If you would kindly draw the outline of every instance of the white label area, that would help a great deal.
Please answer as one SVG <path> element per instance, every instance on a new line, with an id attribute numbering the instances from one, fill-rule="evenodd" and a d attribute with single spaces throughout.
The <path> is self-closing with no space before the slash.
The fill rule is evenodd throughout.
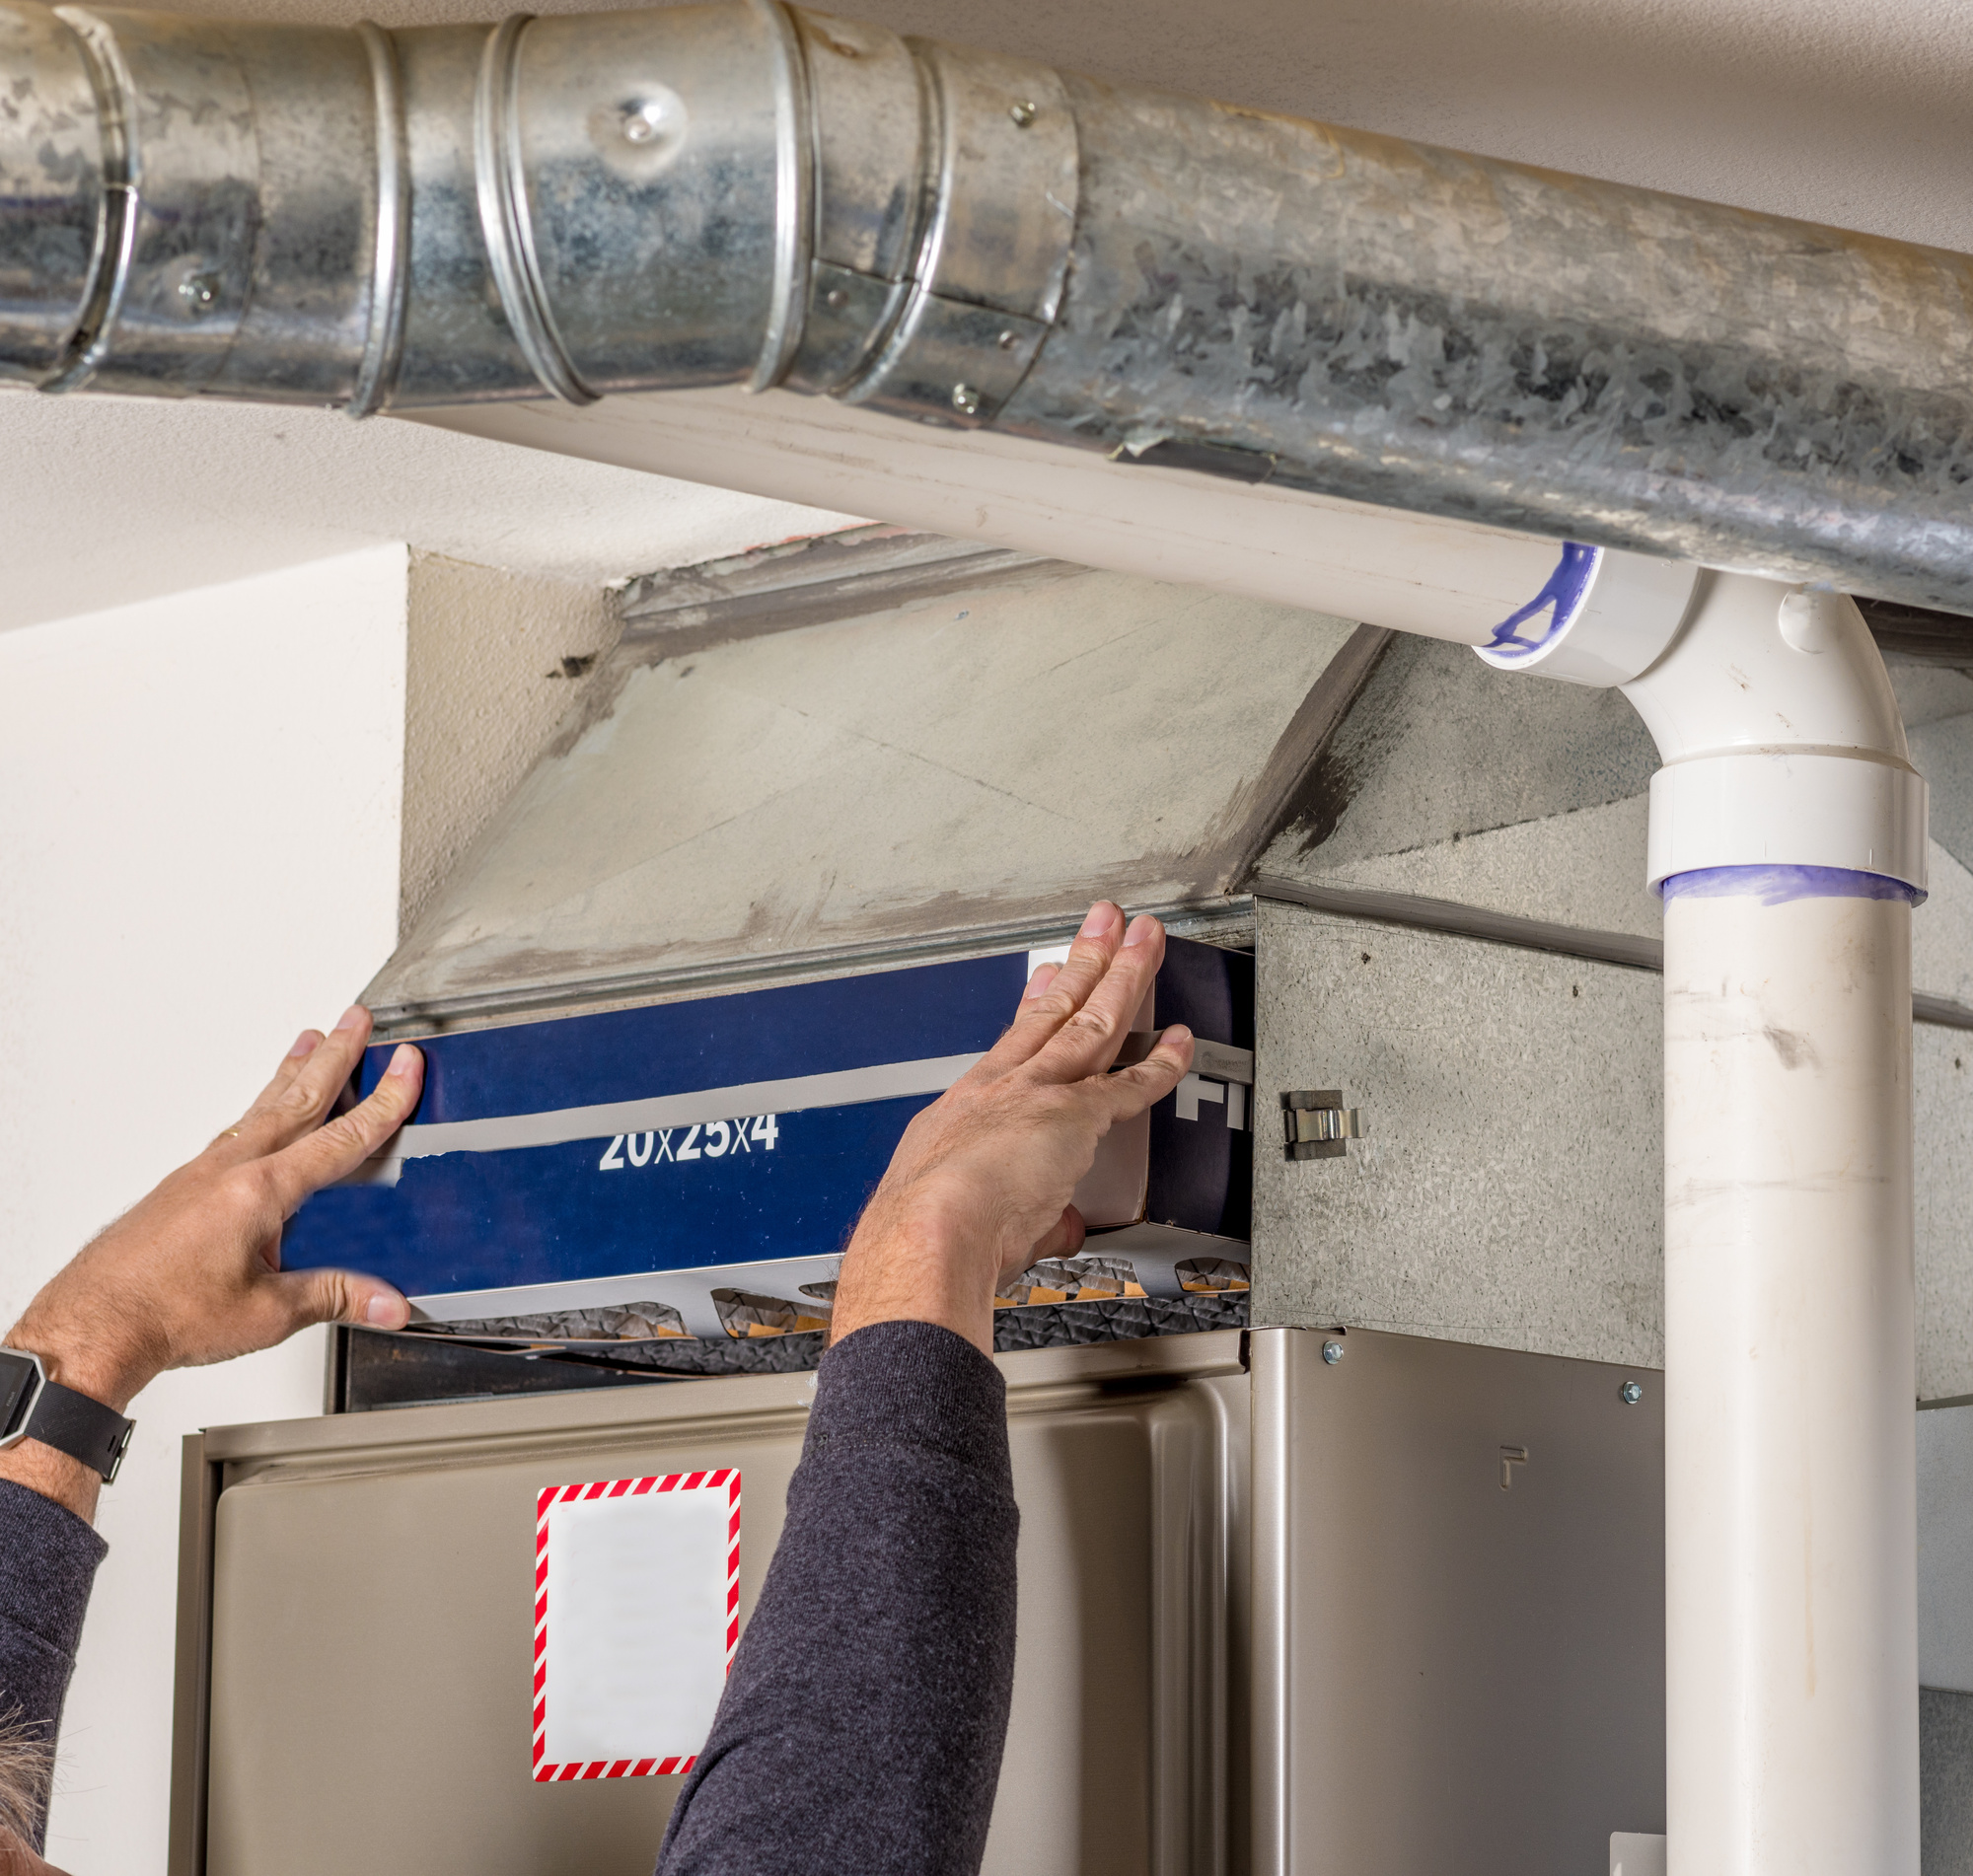
<path id="1" fill-rule="evenodd" d="M 725 1683 L 728 1660 L 728 1588 L 735 1475 L 720 1472 L 715 1484 L 557 1502 L 548 1510 L 545 1642 L 543 1648 L 545 1721 L 541 1758 L 549 1766 L 585 1768 L 578 1776 L 622 1774 L 586 1768 L 693 1759 L 704 1744 Z"/>

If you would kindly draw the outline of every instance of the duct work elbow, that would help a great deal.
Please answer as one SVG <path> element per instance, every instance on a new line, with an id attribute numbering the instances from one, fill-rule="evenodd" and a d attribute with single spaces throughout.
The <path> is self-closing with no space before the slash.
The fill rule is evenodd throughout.
<path id="1" fill-rule="evenodd" d="M 1060 78 L 1044 70 L 752 3 L 403 32 L 265 29 L 17 4 L 0 7 L 0 56 L 21 104 L 0 125 L 0 375 L 44 389 L 222 396 L 376 409 L 543 394 L 584 403 L 608 392 L 723 383 L 780 384 L 963 423 L 994 415 L 1030 366 L 1060 301 L 1077 192 L 1076 136 Z"/>
<path id="2" fill-rule="evenodd" d="M 352 410 L 731 384 L 823 394 L 915 419 L 1017 435 L 1663 560 L 1726 566 L 1972 613 L 1973 260 L 1350 131 L 1076 78 L 757 0 L 396 32 L 255 26 L 0 0 L 0 382 L 337 405 Z"/>

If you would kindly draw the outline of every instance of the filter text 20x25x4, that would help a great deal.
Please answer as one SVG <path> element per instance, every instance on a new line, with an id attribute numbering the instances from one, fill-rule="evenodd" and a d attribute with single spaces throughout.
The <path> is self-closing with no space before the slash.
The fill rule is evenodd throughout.
<path id="1" fill-rule="evenodd" d="M 598 1171 L 623 1170 L 669 1163 L 680 1164 L 743 1153 L 771 1152 L 777 1144 L 779 1129 L 776 1116 L 770 1115 L 694 1124 L 687 1128 L 673 1128 L 613 1136 L 598 1165 Z"/>

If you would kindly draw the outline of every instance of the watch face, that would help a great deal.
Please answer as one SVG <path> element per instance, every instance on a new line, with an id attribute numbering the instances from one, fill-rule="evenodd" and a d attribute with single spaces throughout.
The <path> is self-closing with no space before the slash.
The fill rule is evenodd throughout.
<path id="1" fill-rule="evenodd" d="M 31 1409 L 37 1387 L 37 1365 L 28 1356 L 11 1350 L 0 1349 L 0 1440 L 19 1431 Z"/>

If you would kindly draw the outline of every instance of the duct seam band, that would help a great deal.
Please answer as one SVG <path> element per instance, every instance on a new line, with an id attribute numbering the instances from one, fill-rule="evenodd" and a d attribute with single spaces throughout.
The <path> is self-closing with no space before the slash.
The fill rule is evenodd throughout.
<path id="1" fill-rule="evenodd" d="M 786 378 L 802 343 L 810 281 L 815 200 L 815 154 L 811 91 L 800 37 L 786 8 L 777 0 L 753 0 L 767 27 L 772 47 L 774 104 L 777 127 L 773 268 L 768 317 L 761 354 L 747 388 L 756 392 L 773 388 Z"/>
<path id="2" fill-rule="evenodd" d="M 931 205 L 910 264 L 909 297 L 882 308 L 887 330 L 881 343 L 867 342 L 859 366 L 841 377 L 833 393 L 844 401 L 961 427 L 983 427 L 994 421 L 1029 375 L 1058 313 L 1067 273 L 1079 187 L 1079 150 L 1073 110 L 1060 76 L 1045 66 L 908 40 L 919 75 L 924 124 L 922 191 Z"/>
<path id="3" fill-rule="evenodd" d="M 395 43 L 387 31 L 365 20 L 355 28 L 370 62 L 376 113 L 376 156 L 378 182 L 375 207 L 375 237 L 365 344 L 355 390 L 346 408 L 350 416 L 361 418 L 382 409 L 396 382 L 402 348 L 408 280 L 410 210 L 410 165 L 405 140 L 402 80 Z"/>
<path id="4" fill-rule="evenodd" d="M 564 401 L 578 406 L 598 401 L 597 394 L 581 381 L 556 329 L 534 243 L 523 155 L 517 141 L 520 47 L 533 15 L 511 15 L 488 35 L 475 98 L 474 138 L 477 205 L 492 276 L 511 330 L 532 371 L 546 389 Z"/>
<path id="5" fill-rule="evenodd" d="M 1922 899 L 1927 889 L 1927 783 L 1911 767 L 1861 755 L 1809 750 L 1752 751 L 1701 756 L 1673 762 L 1653 775 L 1650 790 L 1648 882 L 1654 892 L 1673 876 L 1723 868 L 1788 866 L 1836 869 L 1898 881 Z"/>
<path id="6" fill-rule="evenodd" d="M 106 352 L 108 334 L 117 318 L 128 272 L 136 206 L 131 122 L 125 103 L 132 85 L 109 28 L 80 8 L 64 7 L 54 11 L 79 43 L 96 97 L 103 141 L 104 206 L 90 260 L 89 285 L 62 359 L 37 387 L 50 394 L 72 391 L 87 383 Z"/>
<path id="7" fill-rule="evenodd" d="M 138 389 L 183 397 L 205 390 L 225 364 L 254 294 L 254 258 L 262 219 L 259 131 L 246 75 L 232 47 L 179 19 L 133 11 L 103 15 L 72 8 L 59 15 L 82 42 L 116 124 L 105 141 L 107 229 L 94 253 L 90 299 L 74 333 L 66 364 L 40 388 L 59 391 L 85 381 L 106 393 Z"/>

